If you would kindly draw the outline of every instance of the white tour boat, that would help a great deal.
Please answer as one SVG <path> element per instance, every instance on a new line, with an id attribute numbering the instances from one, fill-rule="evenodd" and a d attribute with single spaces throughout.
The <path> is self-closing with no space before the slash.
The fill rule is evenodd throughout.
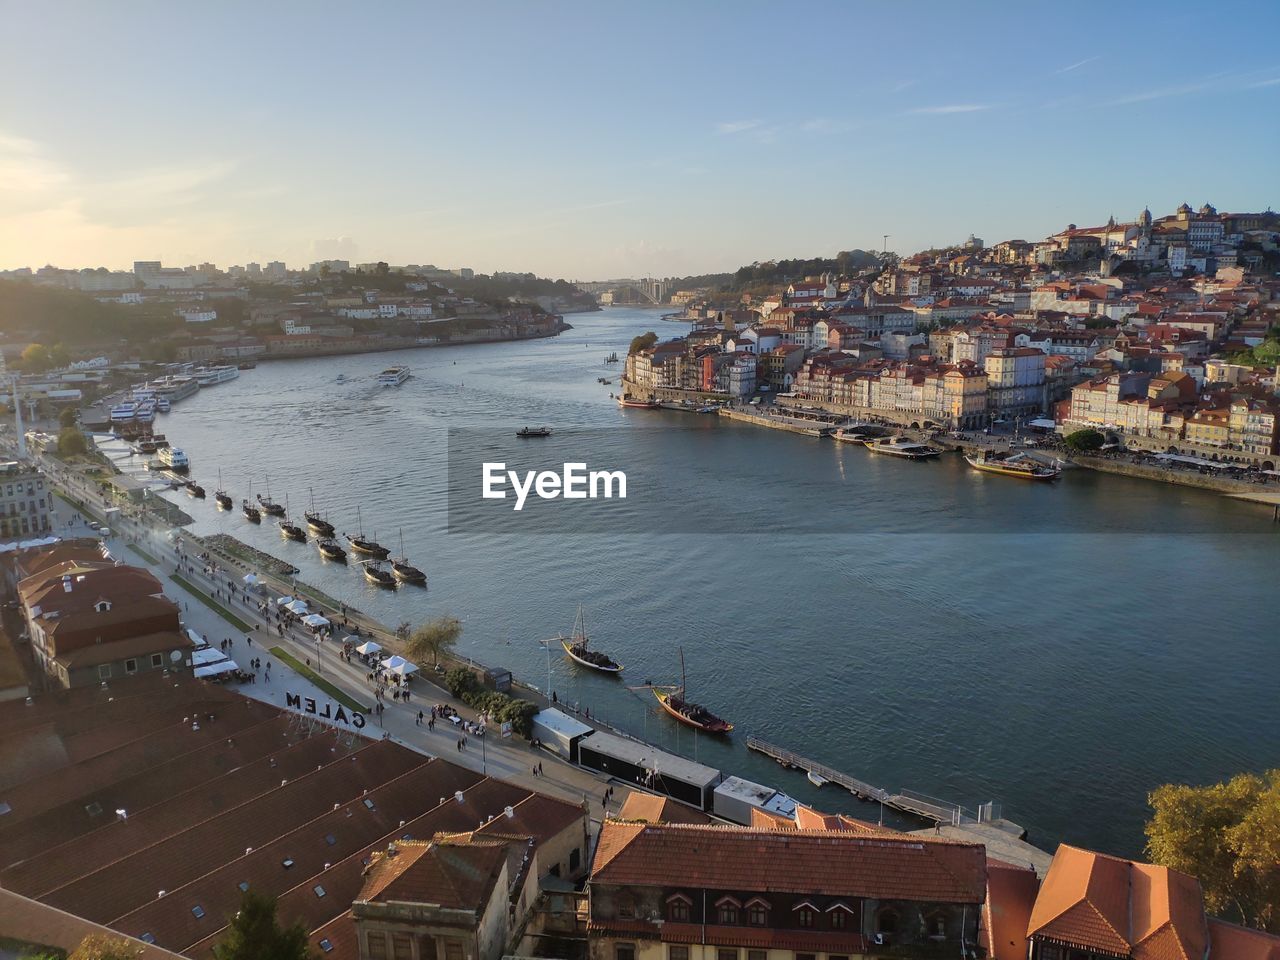
<path id="1" fill-rule="evenodd" d="M 377 378 L 377 382 L 383 386 L 398 386 L 404 383 L 410 377 L 410 367 L 402 365 L 396 365 L 383 370 Z"/>

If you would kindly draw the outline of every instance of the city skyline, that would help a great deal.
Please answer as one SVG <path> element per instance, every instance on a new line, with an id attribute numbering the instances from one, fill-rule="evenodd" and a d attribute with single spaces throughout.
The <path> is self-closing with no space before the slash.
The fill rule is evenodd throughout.
<path id="1" fill-rule="evenodd" d="M 395 7 L 379 20 L 337 21 L 308 5 L 262 8 L 233 4 L 199 12 L 140 3 L 121 11 L 78 3 L 0 4 L 13 37 L 59 35 L 58 47 L 25 43 L 10 51 L 0 73 L 15 96 L 0 117 L 0 269 L 43 266 L 128 268 L 136 259 L 178 264 L 283 260 L 293 266 L 323 259 L 425 263 L 583 279 L 724 272 L 755 260 L 826 255 L 851 248 L 915 250 L 964 240 L 1038 239 L 1075 221 L 1131 220 L 1144 205 L 1159 213 L 1208 201 L 1224 211 L 1267 207 L 1278 134 L 1259 120 L 1276 109 L 1280 68 L 1269 41 L 1280 16 L 1272 6 L 1244 2 L 1220 9 L 1207 29 L 1197 6 L 1166 3 L 1156 23 L 1140 8 L 1106 8 L 1105 31 L 1085 5 L 1070 22 L 1049 10 L 931 8 L 924 26 L 884 7 L 810 4 L 783 20 L 770 8 L 655 7 L 643 20 L 583 5 L 493 5 L 484 11 Z M 1230 142 L 1236 129 L 1247 134 L 1247 150 Z"/>

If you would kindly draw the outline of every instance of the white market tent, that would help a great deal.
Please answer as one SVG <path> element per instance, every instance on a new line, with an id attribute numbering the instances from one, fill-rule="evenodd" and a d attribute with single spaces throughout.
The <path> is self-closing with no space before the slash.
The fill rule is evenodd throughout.
<path id="1" fill-rule="evenodd" d="M 276 602 L 277 606 L 284 606 L 294 601 L 294 597 L 286 595 L 277 598 Z"/>
<path id="2" fill-rule="evenodd" d="M 324 617 L 317 614 L 310 614 L 301 618 L 301 622 L 313 629 L 317 629 L 329 626 L 331 622 Z"/>
<path id="3" fill-rule="evenodd" d="M 417 672 L 419 668 L 414 664 L 397 655 L 395 655 L 383 661 L 381 665 L 383 669 L 400 676 L 405 676 Z"/>
<path id="4" fill-rule="evenodd" d="M 300 599 L 296 599 L 285 605 L 285 609 L 300 616 L 307 613 L 309 608 L 306 602 Z"/>
<path id="5" fill-rule="evenodd" d="M 197 678 L 201 678 L 219 675 L 232 672 L 238 670 L 239 668 L 235 661 L 228 659 L 219 662 L 200 666 L 195 668 L 194 675 Z"/>
<path id="6" fill-rule="evenodd" d="M 217 649 L 210 647 L 207 647 L 193 651 L 191 658 L 192 665 L 196 667 L 208 665 L 229 660 L 225 653 Z"/>
<path id="7" fill-rule="evenodd" d="M 242 581 L 246 584 L 253 585 L 257 583 L 258 579 L 256 575 L 252 573 L 248 573 L 242 577 Z"/>
<path id="8" fill-rule="evenodd" d="M 367 640 L 356 648 L 357 652 L 362 654 L 369 655 L 381 652 L 383 648 L 376 642 L 372 640 Z"/>

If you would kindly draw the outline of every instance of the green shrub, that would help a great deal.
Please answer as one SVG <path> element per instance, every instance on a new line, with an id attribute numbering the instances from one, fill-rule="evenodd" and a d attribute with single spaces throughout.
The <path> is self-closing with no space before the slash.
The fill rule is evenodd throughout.
<path id="1" fill-rule="evenodd" d="M 531 702 L 502 693 L 485 689 L 474 673 L 465 667 L 455 667 L 446 673 L 444 681 L 451 694 L 458 698 L 478 712 L 487 713 L 495 724 L 510 722 L 514 732 L 523 737 L 529 737 L 532 731 L 532 718 L 538 711 L 537 706 Z"/>

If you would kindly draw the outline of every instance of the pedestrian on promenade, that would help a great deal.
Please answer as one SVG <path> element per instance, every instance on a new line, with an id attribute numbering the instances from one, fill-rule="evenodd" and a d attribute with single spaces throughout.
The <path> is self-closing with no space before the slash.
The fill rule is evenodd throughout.
<path id="1" fill-rule="evenodd" d="M 416 721 L 417 725 L 421 726 L 423 722 L 424 716 L 423 712 L 419 711 L 417 714 Z"/>

